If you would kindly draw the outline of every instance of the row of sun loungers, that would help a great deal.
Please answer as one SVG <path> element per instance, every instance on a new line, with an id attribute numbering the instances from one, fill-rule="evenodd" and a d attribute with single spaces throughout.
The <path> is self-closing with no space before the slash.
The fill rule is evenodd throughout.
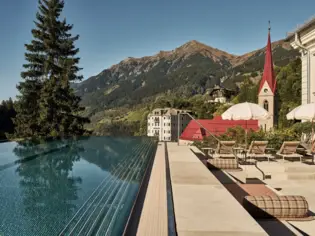
<path id="1" fill-rule="evenodd" d="M 236 141 L 220 141 L 217 146 L 217 147 L 212 154 L 213 159 L 220 158 L 225 158 L 232 159 L 236 157 L 237 155 L 236 151 L 241 151 L 241 155 L 246 154 L 246 158 L 251 159 L 266 159 L 270 162 L 270 159 L 275 159 L 275 156 L 267 153 L 266 152 L 268 144 L 268 141 L 252 141 L 248 149 L 247 150 L 240 148 L 236 148 Z M 284 141 L 280 149 L 276 154 L 276 156 L 282 157 L 283 160 L 288 159 L 297 159 L 302 160 L 303 155 L 297 153 L 297 149 L 300 143 L 301 142 L 295 141 Z"/>
<path id="2" fill-rule="evenodd" d="M 304 196 L 294 195 L 277 195 L 276 192 L 272 195 L 266 195 L 262 194 L 248 195 L 242 199 L 241 203 L 246 210 L 256 219 L 270 219 L 293 221 L 306 221 L 315 220 L 315 216 L 311 215 L 309 208 L 309 205 Z M 235 141 L 220 141 L 215 149 L 208 149 L 212 150 L 211 159 L 207 160 L 207 166 L 210 170 L 217 169 L 242 170 L 239 166 L 238 157 L 236 150 L 243 155 L 246 154 L 247 158 L 256 159 L 275 159 L 275 155 L 268 154 L 266 153 L 268 144 L 268 141 L 252 141 L 248 149 L 242 148 L 237 148 Z M 298 159 L 301 161 L 303 156 L 297 153 L 297 149 L 300 143 L 295 141 L 285 141 L 282 145 L 276 155 L 282 157 L 283 160 L 287 158 Z"/>

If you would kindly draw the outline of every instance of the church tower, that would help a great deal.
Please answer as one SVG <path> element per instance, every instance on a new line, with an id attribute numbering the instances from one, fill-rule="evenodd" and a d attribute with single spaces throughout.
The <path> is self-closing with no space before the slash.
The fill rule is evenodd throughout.
<path id="1" fill-rule="evenodd" d="M 259 120 L 259 125 L 263 130 L 268 131 L 272 130 L 276 121 L 275 122 L 276 110 L 276 101 L 275 97 L 276 93 L 276 81 L 273 67 L 272 52 L 270 34 L 270 23 L 269 21 L 268 38 L 266 50 L 264 69 L 258 92 L 258 104 L 268 111 L 270 115 L 270 117 L 266 120 Z"/>

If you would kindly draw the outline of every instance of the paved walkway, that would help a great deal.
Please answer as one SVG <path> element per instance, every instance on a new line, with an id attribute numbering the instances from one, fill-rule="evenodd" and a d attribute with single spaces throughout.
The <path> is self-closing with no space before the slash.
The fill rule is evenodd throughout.
<path id="1" fill-rule="evenodd" d="M 164 143 L 159 143 L 156 154 L 152 169 L 143 208 L 138 228 L 137 235 L 140 236 L 164 236 L 168 235 L 167 205 L 166 182 L 166 176 L 165 153 L 165 147 Z"/>
<path id="2" fill-rule="evenodd" d="M 258 224 L 216 178 L 202 163 L 191 150 L 189 146 L 179 146 L 175 143 L 167 143 L 170 166 L 170 171 L 172 184 L 174 207 L 178 236 L 183 236 L 230 235 L 267 235 L 265 231 Z"/>

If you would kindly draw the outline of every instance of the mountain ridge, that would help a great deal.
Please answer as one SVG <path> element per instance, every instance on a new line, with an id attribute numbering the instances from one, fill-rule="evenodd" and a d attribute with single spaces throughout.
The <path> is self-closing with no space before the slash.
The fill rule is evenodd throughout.
<path id="1" fill-rule="evenodd" d="M 144 60 L 152 58 L 169 56 L 170 55 L 178 50 L 188 48 L 195 47 L 200 49 L 201 47 L 206 48 L 211 50 L 215 50 L 220 53 L 227 54 L 231 57 L 233 66 L 237 65 L 239 62 L 237 61 L 241 61 L 249 57 L 258 51 L 265 49 L 265 47 L 263 47 L 241 55 L 236 55 L 217 48 L 206 45 L 206 44 L 196 40 L 190 40 L 184 44 L 172 50 L 161 50 L 157 53 L 154 54 L 150 56 L 134 57 L 131 56 L 124 59 L 115 64 L 114 64 L 103 70 L 103 71 L 109 69 L 114 68 L 121 63 L 126 62 Z M 290 48 L 290 44 L 282 39 L 283 40 L 279 40 L 272 42 L 272 47 L 273 49 L 280 44 L 281 45 L 283 46 L 288 50 L 292 49 Z M 88 79 L 92 77 L 96 76 L 99 74 L 91 76 Z"/>
<path id="2" fill-rule="evenodd" d="M 112 107 L 129 106 L 148 102 L 159 94 L 168 93 L 173 93 L 179 96 L 190 96 L 196 94 L 203 94 L 207 89 L 212 87 L 217 84 L 223 83 L 227 86 L 236 86 L 249 74 L 254 72 L 260 74 L 263 68 L 264 60 L 265 47 L 237 56 L 194 40 L 192 40 L 170 51 L 161 51 L 151 56 L 140 57 L 140 58 L 129 57 L 93 76 L 73 86 L 78 94 L 82 97 L 82 101 L 83 105 L 97 109 L 107 109 Z M 283 40 L 279 40 L 272 43 L 274 62 L 276 66 L 284 66 L 299 55 L 297 51 L 291 48 L 289 43 Z"/>

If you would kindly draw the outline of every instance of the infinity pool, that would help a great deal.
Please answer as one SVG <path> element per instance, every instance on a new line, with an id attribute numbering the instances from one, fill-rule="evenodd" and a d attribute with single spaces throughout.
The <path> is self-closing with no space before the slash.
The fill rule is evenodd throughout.
<path id="1" fill-rule="evenodd" d="M 0 235 L 24 236 L 47 235 L 121 235 L 124 230 L 139 190 L 140 185 L 147 167 L 156 150 L 156 142 L 148 138 L 133 137 L 129 138 L 97 137 L 91 137 L 77 140 L 55 141 L 36 143 L 18 143 L 14 142 L 0 143 Z"/>

